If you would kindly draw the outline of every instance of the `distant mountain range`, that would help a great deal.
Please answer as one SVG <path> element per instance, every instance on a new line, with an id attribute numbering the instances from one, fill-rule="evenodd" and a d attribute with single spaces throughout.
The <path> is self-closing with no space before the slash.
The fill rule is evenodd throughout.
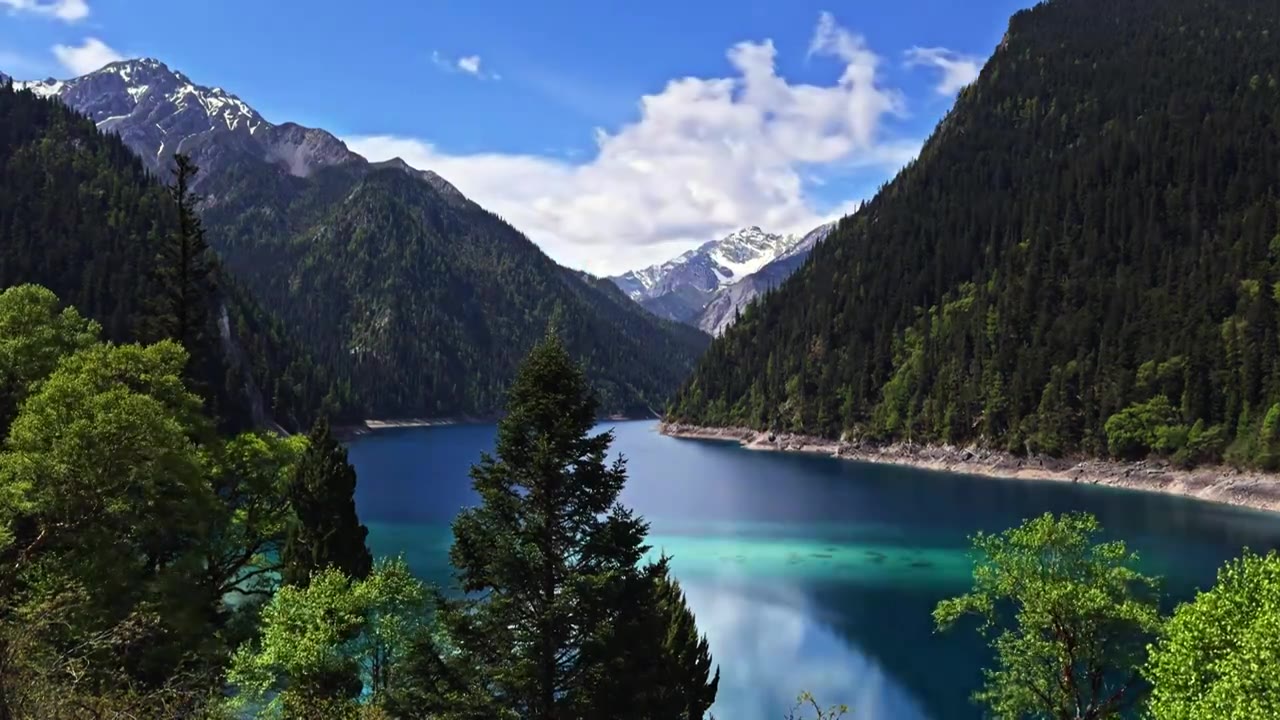
<path id="1" fill-rule="evenodd" d="M 819 227 L 802 236 L 772 234 L 753 226 L 739 230 L 721 239 L 708 242 L 667 262 L 610 278 L 627 295 L 657 316 L 691 325 L 713 335 L 719 335 L 733 322 L 738 312 L 758 296 L 779 283 L 801 266 L 814 246 L 830 232 L 834 223 Z"/>
<path id="2" fill-rule="evenodd" d="M 330 133 L 292 123 L 271 123 L 238 97 L 220 88 L 201 86 L 154 58 L 117 62 L 79 78 L 15 83 L 16 88 L 59 100 L 88 117 L 103 131 L 118 135 L 149 169 L 167 180 L 173 152 L 187 153 L 202 170 L 195 183 L 210 241 L 234 276 L 242 280 L 257 300 L 280 316 L 314 355 L 347 383 L 354 402 L 369 416 L 489 416 L 502 406 L 506 386 L 521 358 L 555 318 L 571 350 L 583 362 L 607 413 L 640 414 L 659 409 L 708 343 L 707 335 L 646 313 L 604 281 L 557 265 L 516 229 L 474 203 L 440 176 L 398 160 L 371 164 Z"/>

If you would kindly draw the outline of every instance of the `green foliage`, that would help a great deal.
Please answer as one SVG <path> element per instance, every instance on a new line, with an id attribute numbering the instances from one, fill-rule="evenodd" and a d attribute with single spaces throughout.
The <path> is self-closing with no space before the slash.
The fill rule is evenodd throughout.
<path id="1" fill-rule="evenodd" d="M 162 505 L 175 497 L 199 496 L 192 488 L 202 480 L 201 462 L 187 433 L 198 414 L 199 400 L 187 392 L 180 380 L 186 352 L 170 341 L 147 347 L 95 345 L 65 359 L 24 405 L 12 427 L 0 465 L 4 486 L 16 489 L 26 502 L 20 513 L 36 518 L 35 536 L 57 532 L 89 551 L 113 551 L 101 538 L 86 537 L 80 526 L 100 523 L 103 514 L 121 514 L 120 521 L 105 524 L 144 538 L 146 525 L 175 524 L 180 533 L 184 514 L 154 517 L 153 512 L 179 509 Z M 177 493 L 155 482 L 188 486 Z"/>
<path id="2" fill-rule="evenodd" d="M 246 433 L 224 442 L 214 433 L 201 401 L 183 383 L 189 355 L 171 339 L 145 346 L 93 342 L 96 326 L 69 309 L 57 313 L 57 299 L 41 288 L 23 287 L 0 294 L 0 321 L 7 328 L 0 345 L 13 361 L 8 367 L 25 393 L 0 455 L 0 717 L 205 717 L 218 693 L 229 650 L 255 616 L 253 601 L 273 591 L 276 560 L 290 510 L 283 488 L 306 441 Z"/>
<path id="3" fill-rule="evenodd" d="M 1275 640 L 1280 634 L 1280 557 L 1273 552 L 1265 557 L 1246 552 L 1244 556 L 1225 565 L 1219 572 L 1216 586 L 1177 608 L 1159 640 L 1152 645 L 1144 673 L 1154 686 L 1147 711 L 1151 720 L 1247 720 L 1280 716 L 1280 647 Z"/>
<path id="4" fill-rule="evenodd" d="M 33 285 L 24 285 L 0 291 L 0 438 L 4 437 L 19 405 L 31 390 L 31 386 L 51 373 L 60 359 L 97 341 L 101 329 L 95 322 L 82 318 L 76 310 L 70 307 L 60 310 L 56 296 L 47 289 Z"/>
<path id="5" fill-rule="evenodd" d="M 1252 77 L 1273 78 L 1280 50 L 1264 28 L 1280 27 L 1280 5 L 1264 0 L 1217 4 L 1195 0 L 1044 1 L 1014 15 L 1003 41 L 974 83 L 964 90 L 915 160 L 858 212 L 844 219 L 794 276 L 742 313 L 741 321 L 713 343 L 669 407 L 668 419 L 695 424 L 789 430 L 835 438 L 847 432 L 861 437 L 989 446 L 1055 455 L 1108 453 L 1107 421 L 1131 406 L 1165 395 L 1177 412 L 1166 428 L 1124 428 L 1123 453 L 1169 453 L 1184 462 L 1212 461 L 1238 438 L 1237 421 L 1244 412 L 1252 435 L 1235 455 L 1244 466 L 1270 465 L 1272 455 L 1254 449 L 1263 415 L 1280 400 L 1280 303 L 1273 291 L 1280 282 L 1280 133 L 1280 105 L 1265 84 L 1249 91 Z M 1196 420 L 1213 430 L 1210 442 L 1185 452 Z"/>
<path id="6" fill-rule="evenodd" d="M 1149 400 L 1131 405 L 1107 419 L 1104 427 L 1108 449 L 1112 455 L 1124 458 L 1136 458 L 1151 452 L 1170 454 L 1179 450 L 1186 445 L 1188 438 L 1188 429 L 1178 424 L 1177 413 L 1166 396 L 1158 395 Z"/>
<path id="7" fill-rule="evenodd" d="M 321 420 L 312 429 L 306 451 L 302 456 L 287 487 L 286 494 L 295 516 L 289 526 L 287 540 L 283 550 L 283 581 L 289 584 L 305 585 L 315 573 L 332 566 L 346 576 L 358 580 L 367 577 L 373 562 L 365 541 L 369 530 L 357 520 L 354 497 L 357 475 L 347 459 L 347 451 L 331 434 L 327 421 Z"/>
<path id="8" fill-rule="evenodd" d="M 1174 462 L 1185 467 L 1206 463 L 1215 462 L 1221 459 L 1226 443 L 1227 434 L 1222 426 L 1217 425 L 1206 428 L 1203 420 L 1197 420 L 1187 433 L 1186 444 L 1173 455 Z"/>
<path id="9" fill-rule="evenodd" d="M 211 465 L 209 474 L 214 493 L 220 500 L 208 517 L 209 531 L 206 548 L 205 570 L 206 584 L 212 598 L 235 596 L 232 601 L 268 596 L 275 590 L 284 552 L 284 539 L 294 517 L 288 494 L 289 483 L 308 446 L 307 439 L 300 436 L 283 437 L 266 433 L 242 433 L 217 446 L 210 455 Z"/>
<path id="10" fill-rule="evenodd" d="M 665 573 L 656 583 L 654 590 L 657 596 L 654 603 L 657 625 L 652 636 L 661 639 L 661 652 L 656 666 L 662 674 L 652 682 L 653 700 L 647 705 L 649 717 L 677 720 L 702 720 L 716 698 L 720 675 L 718 667 L 712 675 L 712 660 L 707 639 L 699 634 L 694 615 L 687 605 L 683 591 L 677 581 Z"/>
<path id="11" fill-rule="evenodd" d="M 1256 464 L 1263 469 L 1270 470 L 1280 469 L 1280 403 L 1272 405 L 1264 417 L 1260 428 L 1254 455 Z"/>
<path id="12" fill-rule="evenodd" d="M 672 716 L 654 715 L 646 704 L 657 694 L 646 680 L 671 660 L 658 641 L 653 620 L 681 612 L 669 604 L 665 611 L 655 608 L 655 585 L 666 572 L 665 562 L 644 564 L 646 524 L 617 502 L 627 475 L 622 458 L 606 464 L 612 433 L 591 434 L 598 407 L 581 369 L 571 359 L 556 335 L 551 334 L 531 352 L 511 386 L 508 413 L 499 425 L 495 456 L 485 455 L 471 473 L 481 505 L 463 510 L 455 520 L 451 557 L 460 589 L 470 595 L 444 605 L 441 619 L 452 647 L 444 661 L 448 675 L 470 678 L 489 699 L 488 708 L 528 718 L 631 717 L 681 717 L 706 702 L 709 663 L 688 628 L 674 630 L 686 664 L 672 674 L 704 671 L 703 676 L 680 678 L 692 691 Z"/>
<path id="13" fill-rule="evenodd" d="M 979 556 L 974 572 L 974 588 L 970 593 L 940 602 L 933 614 L 939 629 L 948 629 L 966 615 L 978 616 L 981 631 L 992 639 L 997 658 L 996 668 L 987 670 L 985 687 L 975 694 L 975 700 L 988 706 L 995 717 L 1010 720 L 1027 717 L 1067 720 L 1116 718 L 1135 704 L 1143 691 L 1136 670 L 1145 657 L 1145 644 L 1161 626 L 1153 591 L 1156 582 L 1133 569 L 1137 558 L 1120 542 L 1097 542 L 1100 527 L 1094 517 L 1082 514 L 1057 517 L 1047 514 L 998 535 L 978 534 L 973 541 Z"/>
<path id="14" fill-rule="evenodd" d="M 236 651 L 227 678 L 237 689 L 236 706 L 255 708 L 259 717 L 325 718 L 354 716 L 359 705 L 380 705 L 395 682 L 412 643 L 428 622 L 427 591 L 411 574 L 402 559 L 381 560 L 364 580 L 353 580 L 332 566 L 317 573 L 306 587 L 287 585 L 281 588 L 262 611 L 260 638 Z"/>
<path id="15" fill-rule="evenodd" d="M 39 643 L 23 641 L 22 664 L 46 680 L 102 697 L 130 688 L 160 690 L 174 677 L 208 675 L 203 656 L 215 642 L 199 619 L 210 609 L 200 588 L 200 547 L 215 500 L 205 477 L 205 457 L 192 438 L 202 435 L 199 399 L 184 390 L 181 377 L 187 354 L 169 341 L 146 347 L 94 345 L 66 357 L 23 404 L 0 458 L 0 488 L 4 562 L 0 580 L 0 638 L 15 630 L 19 638 L 37 626 Z M 9 678 L 31 677 L 19 671 Z"/>

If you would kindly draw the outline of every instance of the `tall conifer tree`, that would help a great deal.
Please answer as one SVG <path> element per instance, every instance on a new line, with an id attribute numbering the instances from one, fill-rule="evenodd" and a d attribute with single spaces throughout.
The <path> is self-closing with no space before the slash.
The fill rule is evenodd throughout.
<path id="1" fill-rule="evenodd" d="M 365 543 L 368 531 L 357 517 L 354 499 L 356 472 L 348 461 L 346 449 L 333 437 L 327 421 L 319 420 L 310 434 L 309 446 L 297 466 L 288 488 L 288 497 L 296 517 L 289 529 L 282 557 L 282 579 L 286 584 L 304 586 L 321 570 L 332 566 L 357 581 L 368 576 L 372 566 L 371 555 Z"/>
<path id="2" fill-rule="evenodd" d="M 510 389 L 508 414 L 499 425 L 495 457 L 486 454 L 472 470 L 473 484 L 483 503 L 463 511 L 454 522 L 455 543 L 451 555 L 459 584 L 469 597 L 445 604 L 441 617 L 459 658 L 479 669 L 479 684 L 496 706 L 523 718 L 545 720 L 597 716 L 600 709 L 641 701 L 640 688 L 628 683 L 601 682 L 633 648 L 624 646 L 629 634 L 619 632 L 628 619 L 646 615 L 644 604 L 654 602 L 653 583 L 665 569 L 665 563 L 643 563 L 647 524 L 617 502 L 627 476 L 623 459 L 606 462 L 612 432 L 592 433 L 598 406 L 584 377 L 553 331 L 531 352 Z"/>
<path id="3" fill-rule="evenodd" d="M 174 181 L 167 189 L 177 215 L 176 227 L 168 238 L 159 245 L 155 274 L 161 289 L 151 316 L 148 330 L 156 339 L 171 338 L 180 342 L 192 356 L 191 367 L 198 367 L 204 352 L 210 318 L 214 263 L 196 207 L 197 200 L 190 188 L 199 170 L 187 155 L 175 154 L 173 172 Z"/>

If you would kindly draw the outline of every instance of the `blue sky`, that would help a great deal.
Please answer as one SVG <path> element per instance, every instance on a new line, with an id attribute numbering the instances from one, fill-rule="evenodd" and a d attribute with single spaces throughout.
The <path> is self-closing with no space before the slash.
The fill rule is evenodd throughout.
<path id="1" fill-rule="evenodd" d="M 479 202 L 508 218 L 563 263 L 603 273 L 656 262 L 745 223 L 790 233 L 839 214 L 870 194 L 910 157 L 998 42 L 1012 13 L 1027 0 L 896 0 L 892 2 L 808 0 L 648 0 L 642 3 L 571 0 L 384 0 L 362 4 L 332 0 L 230 0 L 179 2 L 155 0 L 0 0 L 0 69 L 19 78 L 75 76 L 112 57 L 155 56 L 202 84 L 225 87 L 275 122 L 288 120 L 328 129 L 374 160 L 399 154 L 417 166 L 435 169 Z"/>

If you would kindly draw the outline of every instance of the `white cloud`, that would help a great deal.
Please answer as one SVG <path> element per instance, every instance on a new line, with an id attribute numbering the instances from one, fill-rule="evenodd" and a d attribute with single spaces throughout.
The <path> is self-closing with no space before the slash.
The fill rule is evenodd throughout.
<path id="1" fill-rule="evenodd" d="M 954 94 L 977 78 L 981 68 L 981 60 L 975 57 L 963 55 L 944 48 L 930 48 L 914 47 L 906 52 L 908 67 L 923 66 L 932 66 L 941 70 L 942 76 L 935 90 L 940 94 L 947 95 Z"/>
<path id="2" fill-rule="evenodd" d="M 433 50 L 431 57 L 432 63 L 445 72 L 461 72 L 480 79 L 500 80 L 501 76 L 496 73 L 483 71 L 481 65 L 481 57 L 477 55 L 460 56 L 455 61 L 443 55 L 437 50 Z"/>
<path id="3" fill-rule="evenodd" d="M 122 55 L 97 38 L 89 37 L 79 46 L 55 45 L 52 51 L 58 60 L 67 70 L 76 75 L 82 75 L 97 70 L 110 63 L 124 59 Z"/>
<path id="4" fill-rule="evenodd" d="M 735 73 L 726 78 L 673 78 L 660 92 L 640 98 L 638 119 L 615 130 L 597 129 L 595 155 L 583 163 L 548 156 L 487 153 L 454 156 L 425 141 L 408 137 L 368 136 L 345 138 L 352 149 L 376 161 L 399 156 L 414 166 L 434 170 L 479 203 L 505 217 L 560 262 L 601 274 L 612 274 L 657 261 L 747 224 L 784 232 L 802 232 L 853 208 L 857 197 L 834 209 L 822 208 L 807 194 L 805 178 L 817 172 L 839 172 L 868 167 L 896 169 L 916 155 L 919 142 L 887 139 L 882 126 L 886 117 L 902 113 L 901 96 L 877 82 L 878 56 L 868 49 L 862 38 L 837 25 L 829 14 L 822 14 L 809 51 L 812 56 L 835 59 L 844 67 L 837 82 L 823 86 L 790 82 L 777 74 L 773 42 L 741 42 L 726 53 Z"/>
<path id="5" fill-rule="evenodd" d="M 12 13 L 27 13 L 55 18 L 67 22 L 72 22 L 80 20 L 88 16 L 90 11 L 86 0 L 0 0 L 0 7 L 8 7 Z"/>

